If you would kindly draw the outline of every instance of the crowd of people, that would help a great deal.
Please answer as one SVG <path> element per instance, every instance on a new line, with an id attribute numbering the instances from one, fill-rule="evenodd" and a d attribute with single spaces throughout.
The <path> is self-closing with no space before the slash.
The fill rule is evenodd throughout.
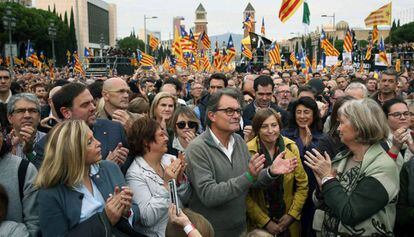
<path id="1" fill-rule="evenodd" d="M 292 69 L 275 71 L 265 68 L 257 72 L 241 73 L 198 73 L 187 71 L 173 73 L 137 70 L 133 76 L 85 77 L 75 75 L 65 68 L 56 69 L 52 77 L 49 71 L 40 72 L 33 68 L 19 68 L 13 71 L 0 66 L 0 236 L 189 236 L 193 237 L 342 236 L 410 236 L 410 227 L 414 222 L 414 102 L 414 71 L 407 69 L 400 73 L 390 68 L 377 72 L 361 72 L 340 67 L 330 72 L 326 70 L 305 74 Z M 171 179 L 176 183 L 176 189 L 171 188 Z"/>

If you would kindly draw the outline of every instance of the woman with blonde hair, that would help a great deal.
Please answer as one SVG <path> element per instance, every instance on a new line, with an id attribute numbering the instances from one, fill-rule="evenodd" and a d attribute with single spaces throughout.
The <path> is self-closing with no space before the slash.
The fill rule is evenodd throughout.
<path id="1" fill-rule="evenodd" d="M 172 118 L 175 108 L 176 110 L 177 104 L 177 98 L 173 95 L 169 93 L 165 92 L 159 92 L 155 97 L 151 105 L 150 112 L 150 118 L 154 119 L 164 127 L 168 124 L 169 120 Z"/>
<path id="2" fill-rule="evenodd" d="M 124 178 L 118 166 L 113 162 L 102 160 L 100 142 L 95 139 L 91 130 L 84 121 L 76 120 L 68 120 L 57 125 L 50 131 L 48 141 L 46 145 L 44 162 L 40 169 L 35 185 L 40 188 L 38 199 L 40 224 L 42 236 L 107 236 L 111 235 L 120 236 L 126 233 L 133 233 L 137 235 L 131 226 L 138 218 L 139 211 L 137 207 L 132 205 L 132 191 L 125 184 Z"/>

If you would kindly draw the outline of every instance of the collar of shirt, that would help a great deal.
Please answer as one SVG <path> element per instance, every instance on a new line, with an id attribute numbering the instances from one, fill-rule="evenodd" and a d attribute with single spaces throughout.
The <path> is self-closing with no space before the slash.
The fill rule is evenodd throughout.
<path id="1" fill-rule="evenodd" d="M 185 151 L 185 147 L 184 149 L 180 142 L 177 136 L 174 136 L 172 144 L 172 147 L 177 150 L 182 152 Z"/>
<path id="2" fill-rule="evenodd" d="M 3 104 L 7 104 L 11 98 L 12 96 L 12 92 L 13 91 L 9 90 L 9 94 L 5 101 L 2 101 L 0 98 L 0 102 L 5 103 Z"/>
<path id="3" fill-rule="evenodd" d="M 253 103 L 253 105 L 255 109 L 256 112 L 261 109 L 263 108 L 260 108 L 258 105 L 257 107 L 256 99 Z M 269 104 L 267 108 L 270 108 L 271 107 L 271 103 L 269 101 Z"/>
<path id="4" fill-rule="evenodd" d="M 228 147 L 225 147 L 215 135 L 211 129 L 209 129 L 209 133 L 210 132 L 213 139 L 217 146 L 223 151 L 230 161 L 232 160 L 231 157 L 232 154 L 234 149 L 235 140 L 233 136 L 234 135 L 231 135 L 229 140 Z"/>

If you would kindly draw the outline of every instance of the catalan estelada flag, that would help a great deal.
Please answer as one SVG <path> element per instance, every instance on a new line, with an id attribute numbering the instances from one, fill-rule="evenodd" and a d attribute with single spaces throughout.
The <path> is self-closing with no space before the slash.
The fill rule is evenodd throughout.
<path id="1" fill-rule="evenodd" d="M 159 44 L 159 40 L 151 34 L 150 33 L 150 38 L 149 42 L 150 40 L 149 44 L 151 48 L 152 52 L 153 51 L 157 49 Z"/>
<path id="2" fill-rule="evenodd" d="M 253 21 L 252 16 L 249 15 L 251 14 L 247 14 L 246 17 L 245 21 L 243 23 L 243 29 L 245 29 L 249 32 L 252 32 L 253 25 Z"/>
<path id="3" fill-rule="evenodd" d="M 277 64 L 281 65 L 281 61 L 280 52 L 279 46 L 276 41 L 272 43 L 270 48 L 269 55 L 270 61 L 273 65 Z"/>
<path id="4" fill-rule="evenodd" d="M 242 54 L 247 58 L 250 60 L 252 60 L 253 56 L 252 52 L 248 47 L 243 44 L 241 46 Z"/>
<path id="5" fill-rule="evenodd" d="M 202 44 L 204 48 L 205 49 L 210 49 L 211 45 L 211 42 L 206 32 L 204 31 L 201 36 L 201 38 L 200 36 Z"/>
<path id="6" fill-rule="evenodd" d="M 173 51 L 172 49 L 173 55 L 175 55 L 177 59 L 182 59 L 183 57 L 183 52 L 181 44 L 181 38 L 179 32 L 178 34 L 178 29 L 175 30 L 174 40 L 173 47 L 172 45 Z"/>
<path id="7" fill-rule="evenodd" d="M 352 53 L 353 49 L 353 47 L 352 34 L 350 29 L 348 29 L 346 35 L 344 39 L 344 42 L 343 47 L 345 52 Z"/>
<path id="8" fill-rule="evenodd" d="M 140 51 L 141 50 L 137 50 L 137 57 L 138 61 L 141 65 L 142 66 L 147 67 L 151 67 L 155 65 L 155 61 L 153 57 L 145 53 Z"/>
<path id="9" fill-rule="evenodd" d="M 340 53 L 339 52 L 330 42 L 327 38 L 325 33 L 322 29 L 321 38 L 321 48 L 324 49 L 326 56 L 339 56 Z"/>
<path id="10" fill-rule="evenodd" d="M 303 3 L 304 0 L 283 0 L 282 3 L 281 7 L 279 11 L 279 19 L 283 22 L 287 21 L 296 11 Z"/>
<path id="11" fill-rule="evenodd" d="M 228 64 L 233 60 L 236 54 L 236 52 L 233 41 L 232 37 L 230 34 L 226 50 L 227 55 L 225 59 L 225 63 Z"/>
<path id="12" fill-rule="evenodd" d="M 389 64 L 386 53 L 385 46 L 382 36 L 381 37 L 379 45 L 379 60 L 383 62 L 387 65 L 389 65 Z"/>
<path id="13" fill-rule="evenodd" d="M 390 3 L 383 6 L 377 10 L 370 13 L 365 19 L 365 23 L 366 27 L 381 25 L 391 25 L 392 4 L 391 2 Z"/>

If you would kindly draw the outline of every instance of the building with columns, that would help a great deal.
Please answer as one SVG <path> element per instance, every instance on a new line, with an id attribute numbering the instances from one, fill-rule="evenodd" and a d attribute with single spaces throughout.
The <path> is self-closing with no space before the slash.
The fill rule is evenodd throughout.
<path id="1" fill-rule="evenodd" d="M 69 17 L 71 10 L 73 8 L 78 52 L 83 52 L 84 47 L 93 49 L 95 56 L 100 49 L 100 44 L 103 43 L 105 49 L 116 44 L 117 28 L 117 9 L 115 4 L 111 4 L 101 0 L 35 0 L 36 7 L 44 10 L 56 8 L 56 12 L 63 15 L 66 11 Z M 83 57 L 83 53 L 79 53 L 79 57 Z"/>

